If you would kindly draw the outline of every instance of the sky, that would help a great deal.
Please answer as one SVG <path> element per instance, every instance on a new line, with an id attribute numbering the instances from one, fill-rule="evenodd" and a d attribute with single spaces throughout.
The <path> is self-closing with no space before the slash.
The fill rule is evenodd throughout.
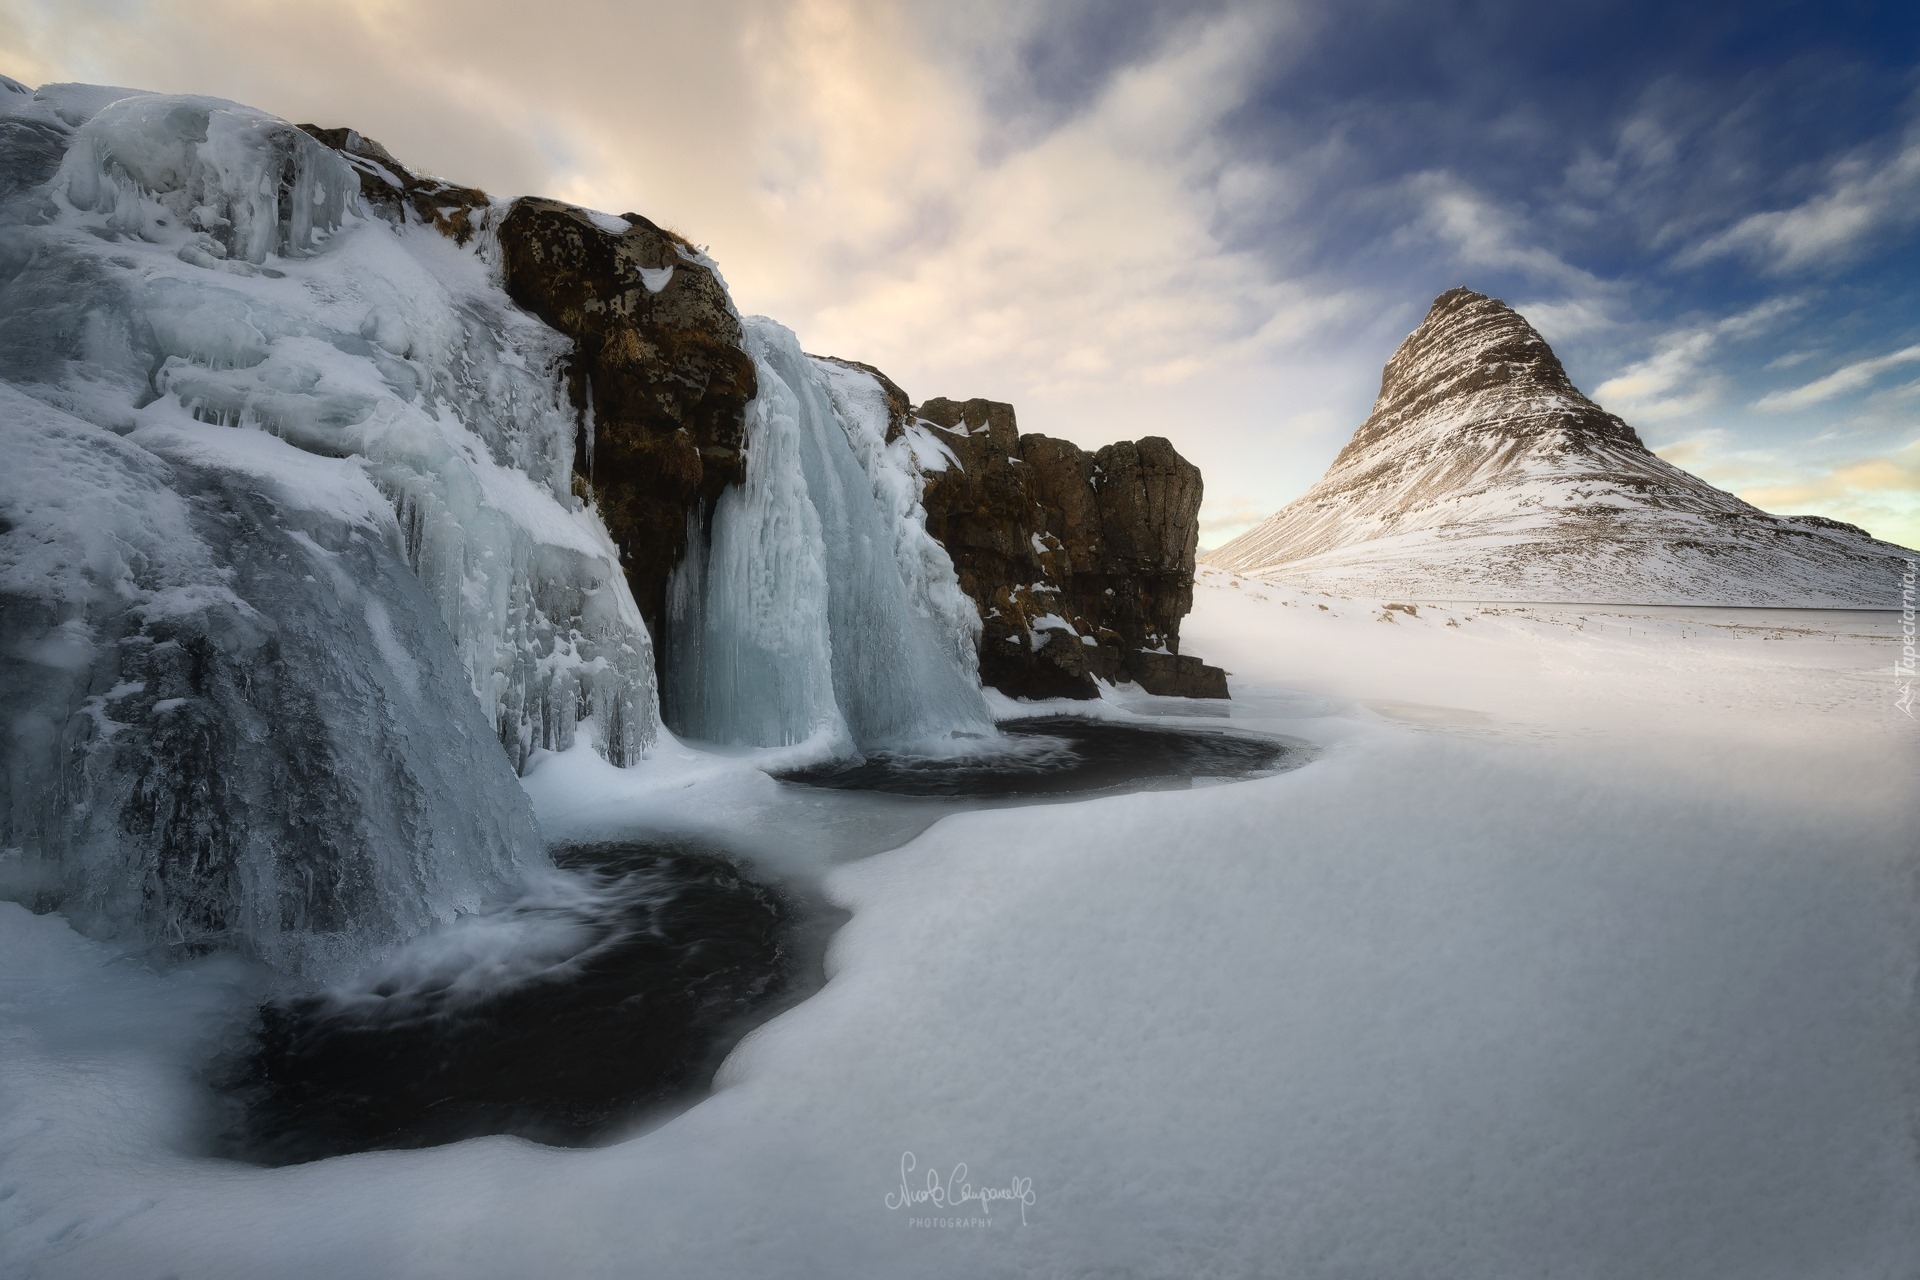
<path id="1" fill-rule="evenodd" d="M 1116 0 L 640 0 L 333 0 L 0 0 L 0 70 L 29 84 L 73 80 L 230 97 L 301 122 L 357 127 L 417 169 L 500 194 L 543 194 L 652 218 L 710 248 L 742 309 L 780 319 L 812 350 L 878 365 L 915 398 L 986 396 L 1015 403 L 1021 427 L 1093 445 L 1149 434 L 1167 435 L 1205 474 L 1202 545 L 1216 545 L 1303 493 L 1368 413 L 1386 359 L 1440 291 L 1462 283 L 1512 303 L 1555 345 L 1575 382 L 1670 460 L 1770 510 L 1844 518 L 1905 546 L 1920 546 L 1920 4 L 1635 2 Z"/>

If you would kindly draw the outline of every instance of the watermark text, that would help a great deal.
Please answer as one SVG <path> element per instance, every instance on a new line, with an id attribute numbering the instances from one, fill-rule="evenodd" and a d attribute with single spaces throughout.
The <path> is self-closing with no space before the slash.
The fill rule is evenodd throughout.
<path id="1" fill-rule="evenodd" d="M 1911 718 L 1916 718 L 1915 699 L 1913 688 L 1916 671 L 1916 603 L 1916 571 L 1920 563 L 1911 558 L 1906 561 L 1906 568 L 1901 578 L 1902 588 L 1902 648 L 1894 668 L 1898 697 L 1895 705 Z"/>
<path id="2" fill-rule="evenodd" d="M 1028 1225 L 1027 1210 L 1037 1202 L 1030 1178 L 1014 1177 L 999 1185 L 973 1186 L 966 1163 L 958 1163 L 944 1176 L 937 1168 L 928 1168 L 920 1179 L 915 1177 L 919 1162 L 910 1150 L 901 1156 L 898 1189 L 886 1193 L 885 1204 L 889 1210 L 916 1210 L 922 1215 L 909 1217 L 909 1227 L 946 1227 L 979 1228 L 991 1226 L 996 1204 L 1008 1211 L 1017 1206 L 1022 1226 Z M 932 1211 L 943 1210 L 954 1211 L 944 1217 Z M 977 1213 L 968 1209 L 977 1204 Z"/>

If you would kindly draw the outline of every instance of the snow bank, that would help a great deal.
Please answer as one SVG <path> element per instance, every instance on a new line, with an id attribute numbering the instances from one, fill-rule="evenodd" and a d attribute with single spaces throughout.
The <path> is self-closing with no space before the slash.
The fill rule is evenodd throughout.
<path id="1" fill-rule="evenodd" d="M 22 1038 L 0 1153 L 8 1258 L 39 1276 L 228 1275 L 979 1275 L 1876 1277 L 1901 1272 L 1920 1242 L 1910 1121 L 1915 1077 L 1912 730 L 1891 703 L 1883 635 L 1714 631 L 1698 621 L 1636 621 L 1637 635 L 1520 618 L 1379 617 L 1377 604 L 1231 588 L 1222 574 L 1203 584 L 1192 625 L 1211 650 L 1236 645 L 1234 723 L 1301 733 L 1330 745 L 1318 763 L 1260 782 L 950 817 L 898 851 L 837 869 L 828 884 L 853 917 L 834 942 L 828 987 L 737 1049 L 715 1096 L 656 1131 L 602 1151 L 554 1152 L 499 1139 L 259 1173 L 177 1155 L 158 1136 L 180 1103 L 149 1049 L 76 1050 L 36 1031 Z M 630 802 L 728 820 L 755 796 L 687 763 L 676 784 Z M 602 791 L 609 823 L 632 777 L 575 755 L 543 787 L 575 803 Z M 909 1152 L 909 1188 L 1030 1189 L 1033 1200 L 895 1208 Z M 1577 678 L 1632 665 L 1645 677 L 1627 699 Z M 121 978 L 100 974 L 69 1001 L 110 1007 Z"/>

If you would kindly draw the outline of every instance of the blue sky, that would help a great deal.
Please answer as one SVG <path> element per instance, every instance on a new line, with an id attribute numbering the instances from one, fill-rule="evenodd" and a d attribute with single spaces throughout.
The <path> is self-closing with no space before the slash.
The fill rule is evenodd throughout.
<path id="1" fill-rule="evenodd" d="M 1219 541 L 1307 487 L 1367 412 L 1383 361 L 1440 290 L 1463 283 L 1507 299 L 1543 329 L 1581 385 L 1671 459 L 1774 510 L 1832 514 L 1912 545 L 1920 529 L 1920 6 L 1888 4 L 1146 3 L 880 3 L 875 0 L 718 0 L 698 6 L 555 1 L 537 22 L 498 0 L 257 5 L 241 0 L 0 0 L 0 68 L 24 80 L 92 79 L 239 98 L 291 117 L 357 125 L 420 166 L 503 193 L 533 190 L 661 218 L 713 247 L 741 303 L 794 326 L 807 346 L 879 363 L 917 396 L 984 394 L 1015 401 L 1024 426 L 1092 443 L 1151 432 L 1171 436 L 1208 475 L 1207 542 Z"/>

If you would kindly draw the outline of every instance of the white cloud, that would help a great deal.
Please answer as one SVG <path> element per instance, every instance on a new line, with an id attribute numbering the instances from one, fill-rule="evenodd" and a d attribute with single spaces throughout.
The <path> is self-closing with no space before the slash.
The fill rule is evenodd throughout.
<path id="1" fill-rule="evenodd" d="M 1803 409 L 1844 394 L 1864 388 L 1882 373 L 1890 369 L 1920 361 L 1920 345 L 1913 345 L 1879 357 L 1852 362 L 1823 377 L 1789 390 L 1770 393 L 1755 401 L 1755 409 L 1771 412 L 1782 412 Z"/>
<path id="2" fill-rule="evenodd" d="M 1522 212 L 1496 205 L 1454 174 L 1430 170 L 1410 177 L 1405 185 L 1421 210 L 1414 222 L 1397 237 L 1403 243 L 1425 237 L 1449 246 L 1460 264 L 1466 267 L 1519 271 L 1529 277 L 1586 296 L 1607 291 L 1598 278 L 1529 240 Z"/>
<path id="3" fill-rule="evenodd" d="M 1718 337 L 1709 327 L 1666 334 L 1652 354 L 1594 388 L 1594 399 L 1626 417 L 1655 421 L 1694 413 L 1719 400 L 1723 383 L 1704 368 Z"/>
<path id="4" fill-rule="evenodd" d="M 1726 380 L 1713 369 L 1711 359 L 1727 339 L 1737 340 L 1753 336 L 1801 305 L 1800 298 L 1776 298 L 1719 320 L 1672 331 L 1660 337 L 1652 354 L 1595 387 L 1594 398 L 1625 417 L 1656 421 L 1688 416 L 1719 402 L 1727 395 Z"/>
<path id="5" fill-rule="evenodd" d="M 1557 345 L 1569 339 L 1601 333 L 1617 328 L 1620 322 L 1614 318 L 1612 302 L 1606 298 L 1576 297 L 1514 304 L 1514 308 L 1551 344 Z"/>
<path id="6" fill-rule="evenodd" d="M 1749 215 L 1680 255 L 1683 266 L 1726 256 L 1746 256 L 1770 272 L 1785 273 L 1822 267 L 1855 259 L 1884 234 L 1920 224 L 1920 134 L 1910 134 L 1898 151 L 1878 165 L 1857 155 L 1841 160 L 1829 169 L 1827 188 L 1794 207 Z"/>

